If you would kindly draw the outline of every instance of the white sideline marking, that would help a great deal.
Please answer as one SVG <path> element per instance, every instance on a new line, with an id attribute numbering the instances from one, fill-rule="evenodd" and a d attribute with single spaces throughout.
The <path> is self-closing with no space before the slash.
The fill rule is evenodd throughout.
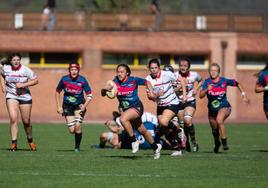
<path id="1" fill-rule="evenodd" d="M 1 170 L 0 175 L 7 175 L 5 174 L 12 175 L 23 175 L 40 176 L 80 176 L 97 177 L 136 177 L 153 178 L 158 178 L 162 176 L 155 174 L 157 175 L 147 174 L 105 174 L 87 173 L 83 173 L 85 172 L 79 173 L 54 173 L 46 172 L 48 173 L 40 172 L 18 172 L 2 171 Z M 175 178 L 177 178 L 173 176 L 173 175 L 171 176 Z"/>
<path id="2" fill-rule="evenodd" d="M 156 175 L 150 174 L 109 174 L 105 174 L 87 173 L 82 172 L 80 173 L 54 173 L 46 172 L 48 173 L 40 172 L 18 172 L 4 171 L 0 171 L 0 175 L 7 175 L 5 174 L 12 175 L 19 175 L 42 176 L 72 176 L 91 177 L 129 177 L 148 178 L 167 178 L 165 177 L 172 178 L 177 178 L 181 177 L 180 175 L 178 176 L 173 174 L 169 175 L 164 175 L 154 174 Z M 231 176 L 230 178 L 248 179 L 252 179 L 267 178 L 267 176 L 256 176 L 252 175 L 254 176 Z"/>

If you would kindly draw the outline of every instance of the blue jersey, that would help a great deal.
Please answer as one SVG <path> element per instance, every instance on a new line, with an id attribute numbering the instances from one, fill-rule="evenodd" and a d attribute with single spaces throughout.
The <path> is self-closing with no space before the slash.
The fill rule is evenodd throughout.
<path id="1" fill-rule="evenodd" d="M 85 99 L 84 98 L 84 90 L 87 95 L 90 94 L 91 94 L 91 89 L 87 81 L 83 76 L 79 75 L 77 78 L 73 79 L 68 75 L 64 75 L 60 80 L 56 89 L 59 92 L 64 91 L 64 97 L 63 102 L 66 104 L 74 105 L 78 105 L 84 103 Z"/>
<path id="2" fill-rule="evenodd" d="M 265 71 L 261 71 L 258 78 L 257 85 L 262 86 L 264 87 L 268 85 L 268 70 L 263 70 Z M 264 91 L 263 101 L 265 106 L 268 106 L 268 91 Z"/>
<path id="3" fill-rule="evenodd" d="M 208 102 L 208 107 L 210 110 L 217 111 L 222 108 L 225 107 L 230 107 L 230 105 L 227 99 L 226 93 L 227 91 L 227 86 L 237 86 L 238 84 L 238 82 L 236 80 L 232 79 L 228 79 L 224 77 L 220 77 L 219 81 L 217 82 L 212 82 L 214 81 L 210 78 L 206 79 L 202 86 L 202 90 L 206 90 L 210 84 L 212 87 L 212 88 L 208 90 L 207 94 Z"/>
<path id="4" fill-rule="evenodd" d="M 126 81 L 122 82 L 120 82 L 116 76 L 114 80 L 113 80 L 115 83 L 117 87 L 118 93 L 117 91 L 117 96 L 119 103 L 120 106 L 123 110 L 124 111 L 132 107 L 138 106 L 141 102 L 138 96 L 138 86 L 141 85 L 145 85 L 147 81 L 145 79 L 137 77 L 130 77 L 132 76 L 128 77 Z"/>
<path id="5" fill-rule="evenodd" d="M 144 137 L 137 131 L 135 129 L 135 134 L 137 141 L 138 139 L 140 143 L 139 147 L 142 149 L 150 149 L 151 147 L 150 143 L 147 142 L 149 141 L 146 141 Z M 155 139 L 156 133 L 156 129 L 157 125 L 152 122 L 148 121 L 143 123 L 145 124 L 144 125 L 148 132 L 152 135 L 153 139 Z"/>

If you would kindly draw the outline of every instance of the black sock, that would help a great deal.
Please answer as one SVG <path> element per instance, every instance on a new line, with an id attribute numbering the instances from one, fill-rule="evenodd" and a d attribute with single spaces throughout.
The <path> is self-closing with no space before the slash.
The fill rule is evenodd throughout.
<path id="1" fill-rule="evenodd" d="M 105 148 L 105 142 L 100 142 L 99 144 L 99 148 Z"/>
<path id="2" fill-rule="evenodd" d="M 133 136 L 130 137 L 130 141 L 132 142 L 136 142 L 136 138 L 134 134 Z"/>
<path id="3" fill-rule="evenodd" d="M 178 129 L 178 127 L 170 121 L 168 125 L 168 128 L 174 131 L 177 131 Z"/>
<path id="4" fill-rule="evenodd" d="M 27 138 L 28 143 L 32 143 L 33 142 L 33 138 Z"/>
<path id="5" fill-rule="evenodd" d="M 189 139 L 189 127 L 185 126 L 184 127 L 184 132 L 188 142 Z"/>
<path id="6" fill-rule="evenodd" d="M 221 141 L 223 146 L 227 146 L 227 138 L 223 138 L 225 139 L 221 139 Z"/>
<path id="7" fill-rule="evenodd" d="M 81 138 L 82 140 L 82 133 L 75 133 L 75 148 L 80 148 Z"/>
<path id="8" fill-rule="evenodd" d="M 212 135 L 213 133 L 214 141 L 215 145 L 219 145 L 220 144 L 219 135 L 219 130 L 217 127 L 216 129 L 212 129 Z"/>
<path id="9" fill-rule="evenodd" d="M 17 140 L 12 140 L 12 144 L 17 144 Z"/>
<path id="10" fill-rule="evenodd" d="M 195 131 L 194 124 L 192 124 L 192 125 L 188 127 L 190 138 L 191 138 L 191 142 L 194 144 L 196 144 Z"/>
<path id="11" fill-rule="evenodd" d="M 156 143 L 155 142 L 151 144 L 150 144 L 152 149 L 155 151 L 158 147 Z"/>

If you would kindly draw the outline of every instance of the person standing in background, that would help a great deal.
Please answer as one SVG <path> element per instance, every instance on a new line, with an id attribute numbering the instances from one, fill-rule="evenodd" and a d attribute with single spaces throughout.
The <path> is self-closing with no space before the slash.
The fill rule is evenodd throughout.
<path id="1" fill-rule="evenodd" d="M 151 13 L 155 15 L 155 19 L 153 31 L 159 31 L 160 29 L 161 24 L 162 20 L 162 17 L 160 7 L 160 0 L 152 0 L 150 7 L 150 9 Z"/>

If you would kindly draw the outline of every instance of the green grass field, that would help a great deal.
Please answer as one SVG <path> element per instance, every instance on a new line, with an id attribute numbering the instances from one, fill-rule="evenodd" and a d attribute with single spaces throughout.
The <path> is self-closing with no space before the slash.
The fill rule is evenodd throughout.
<path id="1" fill-rule="evenodd" d="M 66 188 L 71 187 L 102 187 L 116 188 L 121 187 L 167 188 L 199 187 L 210 188 L 220 187 L 247 188 L 252 187 L 257 188 L 261 187 L 268 188 L 268 125 L 261 124 L 227 125 L 228 140 L 230 148 L 229 152 L 222 152 L 219 154 L 212 153 L 212 138 L 208 124 L 204 125 L 196 126 L 198 140 L 201 150 L 197 153 L 187 153 L 182 157 L 169 157 L 170 151 L 164 150 L 159 160 L 153 160 L 152 154 L 152 150 L 140 150 L 135 156 L 128 150 L 97 149 L 91 146 L 98 144 L 98 136 L 101 131 L 106 130 L 104 126 L 98 125 L 88 125 L 84 126 L 84 132 L 80 154 L 73 151 L 73 136 L 69 134 L 65 125 L 51 124 L 40 124 L 34 125 L 34 137 L 38 147 L 38 152 L 29 152 L 22 126 L 20 124 L 20 136 L 18 140 L 19 148 L 18 152 L 12 152 L 8 151 L 9 145 L 9 126 L 6 124 L 0 124 L 0 187 L 6 188 L 11 187 L 62 187 Z"/>

